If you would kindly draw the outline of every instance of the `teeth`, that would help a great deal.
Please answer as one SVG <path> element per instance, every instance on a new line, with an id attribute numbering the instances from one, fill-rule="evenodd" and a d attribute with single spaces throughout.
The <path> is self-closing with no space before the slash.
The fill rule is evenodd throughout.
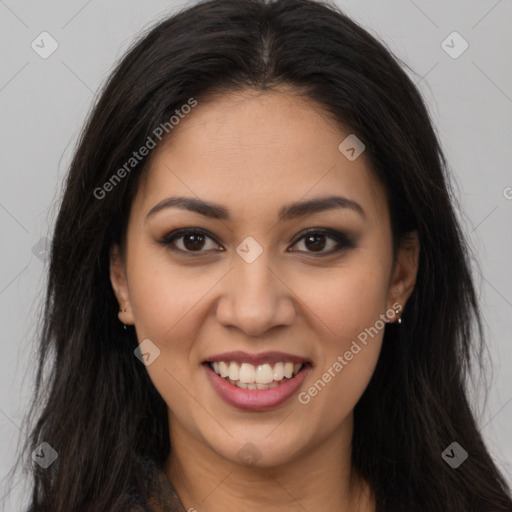
<path id="1" fill-rule="evenodd" d="M 255 367 L 252 364 L 246 363 L 242 363 L 239 373 L 239 380 L 244 383 L 255 383 L 256 373 Z M 237 363 L 231 363 L 231 365 L 235 364 Z"/>
<path id="2" fill-rule="evenodd" d="M 229 373 L 228 375 L 230 379 L 234 381 L 239 380 L 239 372 L 240 368 L 236 362 L 231 362 L 229 366 Z"/>
<path id="3" fill-rule="evenodd" d="M 225 362 L 221 361 L 219 363 L 218 361 L 218 366 L 219 372 L 216 371 L 215 368 L 215 362 L 214 365 L 214 369 L 216 372 L 217 373 L 219 373 L 222 378 L 227 377 L 229 374 L 229 368 L 227 364 Z"/>
<path id="4" fill-rule="evenodd" d="M 289 379 L 296 375 L 303 366 L 301 363 L 283 362 L 276 362 L 273 367 L 268 362 L 257 366 L 248 363 L 244 363 L 240 364 L 236 362 L 219 361 L 211 363 L 211 366 L 215 372 L 222 377 L 227 379 L 237 386 L 244 389 L 267 389 L 275 387 L 284 379 Z"/>
<path id="5" fill-rule="evenodd" d="M 283 379 L 284 375 L 284 366 L 282 362 L 276 362 L 274 368 L 273 379 L 277 381 Z"/>
<path id="6" fill-rule="evenodd" d="M 270 364 L 264 364 L 258 366 L 256 373 L 256 383 L 263 384 L 269 384 L 274 380 L 273 375 L 273 371 Z"/>

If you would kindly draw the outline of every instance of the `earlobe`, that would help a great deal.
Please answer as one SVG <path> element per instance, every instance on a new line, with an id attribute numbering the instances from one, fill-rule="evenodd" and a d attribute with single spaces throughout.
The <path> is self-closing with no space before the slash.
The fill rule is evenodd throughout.
<path id="1" fill-rule="evenodd" d="M 133 325 L 134 321 L 131 308 L 130 297 L 124 264 L 119 245 L 115 244 L 110 248 L 110 276 L 111 284 L 119 305 L 119 311 L 118 316 L 120 321 L 125 324 Z"/>
<path id="2" fill-rule="evenodd" d="M 388 296 L 388 307 L 394 309 L 398 320 L 399 319 L 413 290 L 415 285 L 419 262 L 420 245 L 419 238 L 417 231 L 413 231 L 404 235 L 400 241 L 397 253 L 396 261 L 390 285 Z M 396 307 L 397 303 L 401 308 Z"/>

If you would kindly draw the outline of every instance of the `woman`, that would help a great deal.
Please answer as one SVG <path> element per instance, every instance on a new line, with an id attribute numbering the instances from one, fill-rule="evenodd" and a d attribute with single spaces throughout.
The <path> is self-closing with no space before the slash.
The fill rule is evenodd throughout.
<path id="1" fill-rule="evenodd" d="M 71 165 L 54 235 L 34 409 L 44 397 L 44 407 L 27 445 L 35 480 L 30 511 L 218 510 L 429 511 L 512 511 L 511 494 L 483 442 L 465 391 L 466 372 L 471 368 L 472 339 L 480 340 L 482 330 L 465 242 L 453 208 L 445 161 L 422 98 L 393 56 L 368 33 L 330 5 L 306 0 L 210 0 L 193 6 L 157 25 L 127 53 L 109 80 L 88 121 Z M 48 381 L 43 380 L 44 365 L 53 362 Z"/>

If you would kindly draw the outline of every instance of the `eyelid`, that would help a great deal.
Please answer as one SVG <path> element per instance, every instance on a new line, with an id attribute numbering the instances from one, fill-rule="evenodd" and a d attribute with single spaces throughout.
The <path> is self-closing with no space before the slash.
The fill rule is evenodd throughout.
<path id="1" fill-rule="evenodd" d="M 340 231 L 330 228 L 323 227 L 317 226 L 313 226 L 302 231 L 297 234 L 294 243 L 303 237 L 309 234 L 314 233 L 318 233 L 334 237 L 347 238 L 347 235 Z"/>

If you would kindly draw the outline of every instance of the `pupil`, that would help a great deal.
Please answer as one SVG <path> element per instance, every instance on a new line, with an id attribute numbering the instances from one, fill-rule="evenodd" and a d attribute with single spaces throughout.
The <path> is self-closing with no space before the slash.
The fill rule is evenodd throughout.
<path id="1" fill-rule="evenodd" d="M 323 235 L 310 235 L 306 238 L 305 242 L 308 249 L 323 249 L 325 246 L 325 239 Z M 314 241 L 311 245 L 310 247 L 309 242 Z M 320 241 L 319 243 L 319 239 L 321 239 Z"/>
<path id="2" fill-rule="evenodd" d="M 199 248 L 201 248 L 203 243 L 204 243 L 204 238 L 202 235 L 198 234 L 189 234 L 184 237 L 184 243 L 185 247 L 189 250 L 193 250 Z M 192 241 L 191 243 L 189 242 Z"/>

